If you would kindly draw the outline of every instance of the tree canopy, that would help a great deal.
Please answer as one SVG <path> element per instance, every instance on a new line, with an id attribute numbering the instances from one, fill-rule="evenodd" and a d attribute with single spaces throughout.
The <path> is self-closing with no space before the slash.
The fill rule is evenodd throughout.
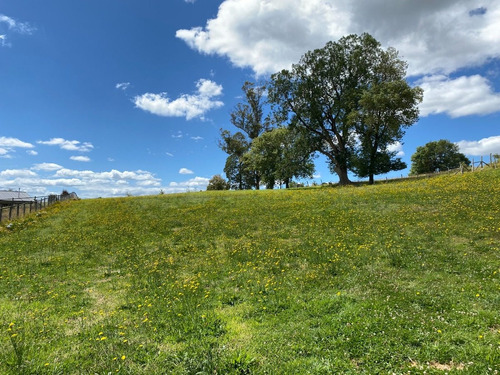
<path id="1" fill-rule="evenodd" d="M 461 163 L 466 165 L 470 165 L 470 161 L 464 154 L 459 152 L 459 146 L 447 140 L 441 139 L 442 140 L 430 142 L 417 148 L 416 152 L 412 155 L 411 159 L 412 163 L 411 168 L 410 175 L 415 175 L 440 171 L 444 171 L 452 169 L 459 168 Z"/>
<path id="2" fill-rule="evenodd" d="M 328 42 L 323 48 L 308 52 L 290 69 L 272 75 L 269 87 L 269 99 L 277 116 L 291 120 L 291 126 L 305 129 L 314 150 L 326 156 L 331 170 L 339 176 L 340 184 L 349 184 L 348 170 L 353 170 L 361 176 L 369 176 L 373 180 L 373 175 L 395 169 L 401 169 L 401 162 L 393 159 L 394 155 L 388 151 L 388 146 L 400 140 L 404 132 L 403 128 L 412 125 L 418 118 L 418 104 L 423 96 L 420 88 L 410 88 L 404 79 L 406 71 L 406 63 L 399 59 L 397 53 L 394 49 L 383 50 L 379 42 L 367 33 L 360 35 L 349 35 L 336 42 Z"/>
<path id="3" fill-rule="evenodd" d="M 311 177 L 314 171 L 314 165 L 312 157 L 312 151 L 307 139 L 296 130 L 285 127 L 280 127 L 264 133 L 255 139 L 249 151 L 244 157 L 249 167 L 260 172 L 263 181 L 266 185 L 266 187 L 272 189 L 276 182 L 284 183 L 287 189 L 293 178 Z"/>
<path id="4" fill-rule="evenodd" d="M 245 163 L 243 157 L 245 153 L 249 150 L 253 140 L 270 128 L 268 118 L 264 118 L 262 109 L 263 101 L 264 86 L 259 86 L 249 82 L 245 82 L 242 88 L 244 95 L 244 103 L 238 103 L 230 115 L 230 122 L 237 128 L 241 130 L 232 135 L 228 130 L 221 130 L 221 139 L 219 143 L 220 148 L 228 154 L 224 170 L 232 189 L 243 189 L 254 188 L 259 189 L 260 183 L 260 174 L 255 170 L 250 169 Z"/>
<path id="5" fill-rule="evenodd" d="M 220 175 L 214 175 L 209 181 L 207 188 L 207 191 L 214 190 L 228 190 L 230 187 L 229 183 Z"/>

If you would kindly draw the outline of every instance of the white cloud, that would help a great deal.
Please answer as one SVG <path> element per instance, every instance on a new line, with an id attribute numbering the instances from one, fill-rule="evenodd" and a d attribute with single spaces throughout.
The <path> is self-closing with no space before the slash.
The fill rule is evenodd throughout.
<path id="1" fill-rule="evenodd" d="M 2 29 L 1 26 L 4 25 L 8 31 L 8 33 L 12 33 L 28 35 L 32 34 L 36 29 L 35 27 L 32 27 L 29 23 L 16 21 L 16 20 L 3 14 L 0 14 L 0 30 Z M 0 46 L 10 47 L 12 45 L 8 41 L 8 34 L 0 34 Z"/>
<path id="2" fill-rule="evenodd" d="M 200 136 L 194 136 L 189 138 L 197 142 L 198 141 L 203 140 L 204 138 Z"/>
<path id="3" fill-rule="evenodd" d="M 9 43 L 7 41 L 7 36 L 4 34 L 0 34 L 0 46 L 9 46 Z"/>
<path id="4" fill-rule="evenodd" d="M 5 178 L 29 177 L 34 177 L 38 175 L 34 172 L 30 170 L 26 169 L 9 169 L 0 172 L 0 177 Z"/>
<path id="5" fill-rule="evenodd" d="M 185 94 L 174 100 L 171 100 L 166 93 L 155 94 L 153 93 L 147 93 L 135 97 L 133 101 L 136 107 L 148 112 L 161 116 L 170 117 L 185 117 L 187 121 L 196 118 L 204 119 L 205 113 L 212 109 L 220 108 L 224 102 L 214 99 L 222 94 L 222 87 L 211 80 L 201 79 L 196 82 L 197 92 L 191 95 Z"/>
<path id="6" fill-rule="evenodd" d="M 272 73 L 296 63 L 306 51 L 321 47 L 329 40 L 336 40 L 347 34 L 369 32 L 385 45 L 397 48 L 409 63 L 409 73 L 413 75 L 436 74 L 447 74 L 466 66 L 478 66 L 493 58 L 500 57 L 500 3 L 496 0 L 482 0 L 480 13 L 477 9 L 478 5 L 468 0 L 413 1 L 389 0 L 290 0 L 224 0 L 220 6 L 216 17 L 207 21 L 206 26 L 176 31 L 176 36 L 184 41 L 192 48 L 202 53 L 227 56 L 233 64 L 240 67 L 250 67 L 258 75 Z"/>
<path id="7" fill-rule="evenodd" d="M 1 136 L 0 139 L 0 157 L 9 159 L 12 158 L 11 152 L 15 152 L 15 148 L 34 148 L 34 146 L 30 143 L 25 142 L 20 140 L 16 138 L 9 137 L 5 137 Z M 28 150 L 28 152 L 37 153 L 34 151 Z"/>
<path id="8" fill-rule="evenodd" d="M 121 171 L 113 169 L 109 171 L 99 172 L 88 170 L 78 170 L 68 169 L 54 163 L 35 164 L 31 169 L 9 169 L 0 171 L 0 187 L 8 189 L 16 189 L 20 188 L 33 196 L 40 196 L 54 193 L 58 194 L 64 189 L 71 191 L 76 191 L 79 196 L 83 198 L 101 197 L 124 196 L 129 194 L 136 195 L 150 195 L 159 194 L 160 190 L 166 193 L 180 193 L 188 191 L 205 189 L 210 179 L 202 177 L 195 177 L 186 181 L 172 182 L 166 185 L 162 184 L 162 180 L 158 178 L 151 172 L 142 170 L 130 171 Z"/>
<path id="9" fill-rule="evenodd" d="M 9 30 L 11 30 L 21 34 L 31 34 L 37 29 L 28 24 L 30 23 L 16 21 L 16 20 L 3 14 L 0 14 L 0 24 L 3 24 L 2 23 L 7 25 Z"/>
<path id="10" fill-rule="evenodd" d="M 4 137 L 0 137 L 0 147 L 4 147 L 13 148 L 15 147 L 20 148 L 32 148 L 34 147 L 31 143 L 24 142 L 16 138 Z"/>
<path id="11" fill-rule="evenodd" d="M 397 152 L 396 156 L 398 157 L 402 157 L 405 155 L 402 144 L 398 141 L 388 146 L 387 149 L 390 152 Z"/>
<path id="12" fill-rule="evenodd" d="M 130 82 L 123 82 L 121 83 L 117 83 L 115 86 L 116 89 L 119 89 L 124 91 L 128 89 L 130 85 Z"/>
<path id="13" fill-rule="evenodd" d="M 171 153 L 167 152 L 165 154 L 170 157 L 174 157 L 175 156 Z"/>
<path id="14" fill-rule="evenodd" d="M 186 168 L 182 168 L 179 170 L 179 174 L 194 174 L 194 172 Z"/>
<path id="15" fill-rule="evenodd" d="M 184 135 L 183 135 L 182 131 L 178 131 L 176 134 L 172 134 L 171 137 L 177 139 L 183 138 Z"/>
<path id="16" fill-rule="evenodd" d="M 72 151 L 87 152 L 91 151 L 94 147 L 90 142 L 86 142 L 82 143 L 79 141 L 74 140 L 70 141 L 62 138 L 53 138 L 48 141 L 39 141 L 36 143 L 40 144 L 52 146 L 58 146 L 62 149 Z"/>
<path id="17" fill-rule="evenodd" d="M 38 152 L 33 150 L 29 150 L 27 151 L 26 151 L 29 155 L 34 156 L 38 155 Z"/>
<path id="18" fill-rule="evenodd" d="M 63 167 L 57 164 L 53 163 L 39 163 L 41 164 L 36 164 L 31 168 L 35 170 L 48 171 L 55 171 L 63 168 Z"/>
<path id="19" fill-rule="evenodd" d="M 74 161 L 85 162 L 89 162 L 92 160 L 89 157 L 85 156 L 71 156 L 70 159 Z"/>
<path id="20" fill-rule="evenodd" d="M 408 75 L 417 77 L 426 76 L 422 82 L 426 90 L 421 108 L 422 115 L 446 113 L 453 117 L 499 112 L 500 93 L 494 91 L 486 78 L 479 76 L 462 77 L 454 79 L 445 77 L 463 68 L 477 67 L 500 57 L 500 2 L 496 0 L 484 0 L 478 5 L 469 0 L 414 1 L 388 0 L 225 0 L 221 3 L 216 17 L 207 21 L 205 26 L 178 30 L 175 35 L 184 41 L 193 49 L 205 54 L 214 54 L 226 57 L 237 67 L 250 67 L 258 76 L 276 72 L 297 62 L 305 52 L 324 46 L 326 42 L 353 33 L 358 34 L 369 32 L 385 46 L 392 46 L 399 50 L 401 57 L 409 62 Z"/>
<path id="21" fill-rule="evenodd" d="M 208 178 L 199 177 L 195 177 L 195 178 L 182 182 L 171 182 L 169 185 L 170 188 L 175 188 L 180 190 L 178 191 L 183 191 L 183 189 L 205 189 L 209 182 Z"/>
<path id="22" fill-rule="evenodd" d="M 488 80 L 480 75 L 466 76 L 459 77 L 455 79 L 450 79 L 445 76 L 440 75 L 438 76 L 428 76 L 417 82 L 424 90 L 424 99 L 420 106 L 420 111 L 422 116 L 427 116 L 433 114 L 445 113 L 454 118 L 469 115 L 484 115 L 496 112 L 500 110 L 500 93 L 495 93 Z"/>
<path id="23" fill-rule="evenodd" d="M 486 156 L 490 154 L 500 154 L 500 135 L 498 136 L 494 136 L 482 139 L 478 141 L 469 141 L 463 140 L 455 143 L 459 146 L 460 152 L 461 152 L 467 155 L 474 156 Z"/>

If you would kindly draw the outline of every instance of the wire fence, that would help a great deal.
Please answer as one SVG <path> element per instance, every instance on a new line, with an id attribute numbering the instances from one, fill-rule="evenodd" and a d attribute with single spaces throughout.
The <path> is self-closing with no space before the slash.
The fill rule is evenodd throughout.
<path id="1" fill-rule="evenodd" d="M 18 199 L 14 198 L 10 201 L 6 201 L 0 202 L 0 222 L 5 221 L 10 221 L 18 218 L 22 218 L 33 212 L 36 212 L 49 206 L 57 202 L 74 199 L 71 194 L 65 194 L 63 195 L 52 195 L 39 197 L 35 197 L 28 199 Z"/>
<path id="2" fill-rule="evenodd" d="M 486 158 L 482 157 L 478 160 L 472 159 L 470 165 L 468 165 L 461 163 L 460 167 L 454 169 L 444 170 L 429 173 L 414 175 L 403 176 L 390 178 L 386 177 L 385 180 L 377 180 L 380 181 L 390 181 L 412 179 L 419 179 L 428 177 L 432 177 L 440 175 L 449 174 L 462 174 L 468 172 L 474 172 L 489 168 L 494 168 L 492 169 L 500 168 L 500 158 L 499 158 L 492 154 L 490 154 L 488 162 Z"/>

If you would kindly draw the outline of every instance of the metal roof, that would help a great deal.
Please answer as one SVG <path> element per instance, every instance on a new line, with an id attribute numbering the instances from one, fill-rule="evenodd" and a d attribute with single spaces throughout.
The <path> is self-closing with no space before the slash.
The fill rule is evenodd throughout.
<path id="1" fill-rule="evenodd" d="M 20 191 L 0 190 L 0 201 L 13 201 L 11 200 L 18 201 L 32 201 L 33 199 L 25 192 Z"/>

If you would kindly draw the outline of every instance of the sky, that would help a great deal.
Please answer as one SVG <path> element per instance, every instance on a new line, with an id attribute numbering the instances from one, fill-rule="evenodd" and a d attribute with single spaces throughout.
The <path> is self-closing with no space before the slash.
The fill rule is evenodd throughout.
<path id="1" fill-rule="evenodd" d="M 72 190 L 83 198 L 141 195 L 205 190 L 209 179 L 216 174 L 222 174 L 227 155 L 218 146 L 220 129 L 237 130 L 229 121 L 231 112 L 242 99 L 241 88 L 245 81 L 264 82 L 273 73 L 297 63 L 303 54 L 349 34 L 371 33 L 385 47 L 395 47 L 408 65 L 407 80 L 412 86 L 418 85 L 424 89 L 419 121 L 407 130 L 402 142 L 393 146 L 410 168 L 410 159 L 417 147 L 431 141 L 446 139 L 458 144 L 461 152 L 476 160 L 500 151 L 500 0 L 451 0 L 429 1 L 399 0 L 61 0 L 0 0 L 0 189 L 24 190 L 34 197 Z M 315 178 L 304 182 L 337 182 L 323 158 L 317 157 Z M 408 169 L 377 178 L 408 175 Z"/>

